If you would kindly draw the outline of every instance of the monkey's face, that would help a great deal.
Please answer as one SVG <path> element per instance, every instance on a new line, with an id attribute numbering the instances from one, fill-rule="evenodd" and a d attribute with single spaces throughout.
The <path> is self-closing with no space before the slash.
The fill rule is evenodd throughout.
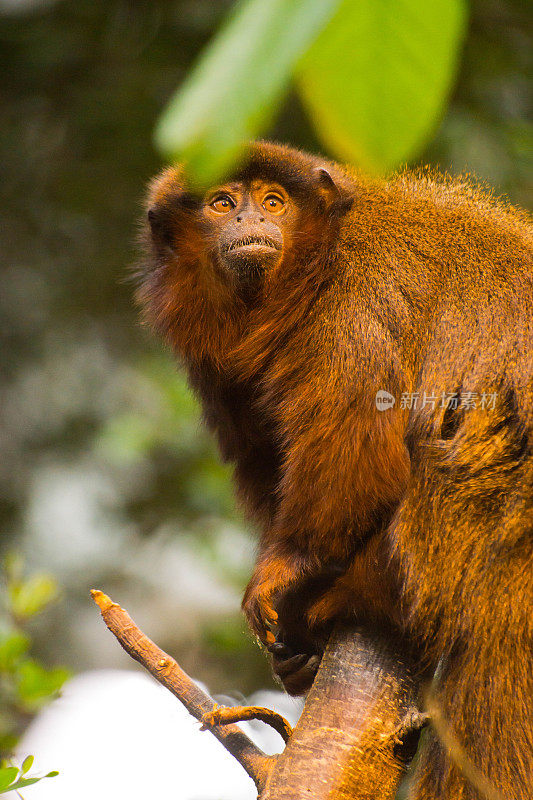
<path id="1" fill-rule="evenodd" d="M 219 305 L 229 306 L 234 301 L 256 301 L 265 283 L 274 286 L 278 277 L 289 274 L 298 262 L 306 264 L 316 256 L 317 250 L 327 248 L 342 217 L 351 204 L 351 183 L 345 187 L 343 173 L 338 171 L 334 178 L 319 159 L 290 151 L 280 146 L 258 143 L 250 146 L 248 155 L 226 183 L 212 188 L 202 197 L 187 187 L 187 178 L 182 166 L 178 165 L 167 169 L 152 182 L 147 200 L 149 257 L 141 300 L 151 309 L 155 308 L 159 325 L 174 325 L 179 310 L 182 319 L 185 312 L 216 300 Z M 202 313 L 197 311 L 196 320 L 202 319 Z"/>
<path id="2" fill-rule="evenodd" d="M 243 283 L 254 283 L 260 281 L 264 274 L 279 263 L 288 245 L 289 232 L 294 224 L 297 211 L 295 202 L 281 185 L 261 180 L 254 180 L 248 183 L 229 183 L 210 190 L 205 196 L 202 208 L 204 222 L 218 263 L 224 271 Z"/>

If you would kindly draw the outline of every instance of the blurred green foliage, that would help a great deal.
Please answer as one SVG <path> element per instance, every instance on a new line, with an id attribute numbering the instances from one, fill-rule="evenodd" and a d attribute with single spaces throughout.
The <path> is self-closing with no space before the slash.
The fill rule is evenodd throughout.
<path id="1" fill-rule="evenodd" d="M 242 144 L 264 132 L 293 78 L 314 123 L 319 138 L 334 156 L 376 173 L 387 171 L 417 154 L 438 120 L 455 74 L 466 21 L 466 8 L 463 0 L 408 0 L 394 5 L 387 0 L 302 1 L 296 4 L 288 0 L 247 0 L 238 4 L 230 20 L 210 43 L 162 115 L 156 133 L 156 142 L 166 157 L 186 161 L 189 177 L 202 187 L 215 183 L 238 157 Z"/>
<path id="2" fill-rule="evenodd" d="M 25 724 L 42 706 L 58 693 L 70 673 L 62 667 L 47 668 L 38 660 L 30 656 L 32 641 L 28 626 L 35 617 L 51 605 L 58 596 L 57 584 L 49 575 L 36 573 L 25 575 L 23 560 L 12 552 L 5 558 L 0 586 L 0 753 L 7 753 L 13 748 Z M 2 775 L 0 770 L 0 788 L 2 788 L 2 780 L 6 781 L 11 773 Z M 25 762 L 27 769 L 23 768 L 23 774 L 32 766 Z"/>
<path id="3" fill-rule="evenodd" d="M 179 509 L 182 520 L 190 522 L 205 514 L 218 515 L 228 518 L 235 512 L 232 497 L 228 490 L 231 473 L 230 469 L 221 463 L 210 436 L 201 427 L 197 402 L 188 387 L 184 373 L 168 369 L 168 361 L 154 356 L 141 365 L 146 390 L 152 392 L 159 402 L 148 410 L 141 405 L 136 408 L 130 407 L 114 415 L 103 425 L 94 442 L 96 451 L 107 463 L 124 469 L 131 468 L 148 460 L 154 463 L 167 461 L 172 473 L 170 481 L 172 488 L 168 501 L 170 508 Z M 130 511 L 136 510 L 140 522 L 144 506 L 145 530 L 150 531 L 150 510 L 145 506 L 146 498 L 135 497 L 131 500 Z M 164 480 L 158 482 L 157 494 L 159 511 L 168 487 L 169 476 L 165 473 Z M 153 520 L 157 525 L 161 520 Z"/>

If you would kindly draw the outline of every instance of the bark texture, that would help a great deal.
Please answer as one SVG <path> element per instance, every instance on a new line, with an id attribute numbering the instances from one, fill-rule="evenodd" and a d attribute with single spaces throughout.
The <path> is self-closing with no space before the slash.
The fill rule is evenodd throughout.
<path id="1" fill-rule="evenodd" d="M 352 626 L 338 628 L 327 648 L 301 717 L 284 751 L 278 757 L 259 796 L 260 800 L 383 800 L 393 800 L 406 767 L 405 752 L 414 744 L 422 719 L 416 709 L 419 685 L 415 660 L 389 633 L 376 637 Z"/>

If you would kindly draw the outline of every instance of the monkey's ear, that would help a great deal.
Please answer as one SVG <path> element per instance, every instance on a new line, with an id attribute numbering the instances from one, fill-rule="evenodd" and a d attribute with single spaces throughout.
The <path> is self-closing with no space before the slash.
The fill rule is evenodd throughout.
<path id="1" fill-rule="evenodd" d="M 149 207 L 147 213 L 147 217 L 153 242 L 157 245 L 167 247 L 172 244 L 172 220 L 168 208 L 157 203 Z"/>
<path id="2" fill-rule="evenodd" d="M 319 167 L 316 171 L 320 187 L 321 187 L 323 191 L 330 194 L 332 200 L 338 199 L 340 192 L 331 175 L 325 168 Z"/>
<path id="3" fill-rule="evenodd" d="M 185 228 L 191 228 L 200 203 L 198 199 L 190 194 L 182 192 L 167 195 L 162 201 L 152 203 L 147 209 L 147 217 L 153 242 L 157 245 L 169 248 L 175 244 L 177 235 Z"/>
<path id="4" fill-rule="evenodd" d="M 319 193 L 324 200 L 327 208 L 340 199 L 341 195 L 339 189 L 331 175 L 324 167 L 317 167 L 315 172 L 318 184 L 318 189 Z"/>
<path id="5" fill-rule="evenodd" d="M 352 194 L 348 193 L 344 187 L 339 187 L 328 170 L 322 167 L 317 167 L 315 171 L 318 183 L 318 190 L 325 203 L 326 209 L 331 212 L 336 216 L 340 217 L 349 212 L 352 207 L 354 198 Z"/>

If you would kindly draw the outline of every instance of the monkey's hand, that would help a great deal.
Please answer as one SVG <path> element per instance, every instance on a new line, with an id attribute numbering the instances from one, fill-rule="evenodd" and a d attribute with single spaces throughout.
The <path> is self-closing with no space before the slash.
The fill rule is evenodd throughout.
<path id="1" fill-rule="evenodd" d="M 266 646 L 273 644 L 276 640 L 273 630 L 278 620 L 278 614 L 275 608 L 277 598 L 292 585 L 298 582 L 300 574 L 296 564 L 292 559 L 278 555 L 269 557 L 264 554 L 262 558 L 258 561 L 251 579 L 246 589 L 242 603 L 242 607 L 252 630 Z"/>
<path id="2" fill-rule="evenodd" d="M 264 549 L 259 558 L 250 581 L 246 589 L 242 606 L 252 630 L 265 645 L 273 644 L 277 638 L 273 631 L 284 625 L 284 621 L 279 619 L 280 611 L 285 618 L 287 606 L 285 598 L 299 598 L 305 595 L 307 604 L 309 595 L 305 588 L 311 582 L 318 577 L 323 581 L 324 567 L 315 555 L 293 550 L 283 550 L 278 546 L 271 546 Z M 300 612 L 300 625 L 304 618 Z M 299 604 L 300 611 L 303 606 Z M 325 570 L 328 574 L 332 571 Z M 335 574 L 339 574 L 338 568 Z"/>
<path id="3" fill-rule="evenodd" d="M 310 688 L 317 670 L 331 629 L 330 625 L 317 623 L 312 633 L 307 622 L 307 613 L 313 602 L 324 595 L 324 591 L 345 571 L 345 566 L 334 562 L 325 567 L 293 555 L 286 557 L 270 555 L 261 557 L 245 594 L 243 606 L 251 628 L 266 646 L 271 654 L 273 671 L 290 694 L 302 694 Z"/>

